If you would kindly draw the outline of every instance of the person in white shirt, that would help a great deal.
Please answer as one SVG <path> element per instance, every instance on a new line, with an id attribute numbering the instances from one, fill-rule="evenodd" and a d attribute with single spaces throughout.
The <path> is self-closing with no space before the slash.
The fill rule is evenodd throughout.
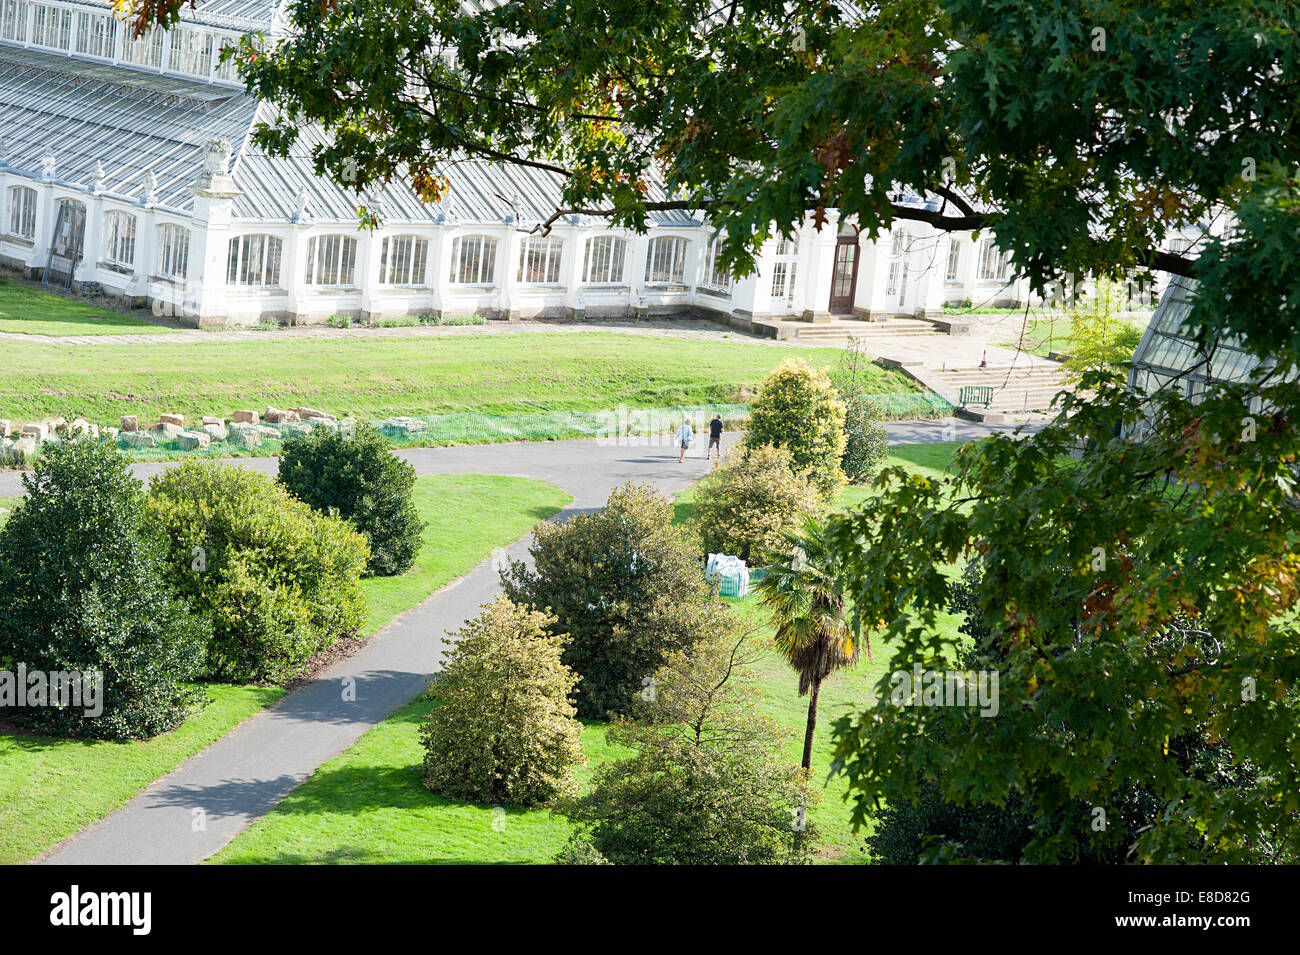
<path id="1" fill-rule="evenodd" d="M 685 419 L 677 432 L 676 436 L 680 451 L 679 456 L 679 463 L 683 463 L 685 453 L 693 441 L 694 434 L 692 425 L 689 419 Z"/>

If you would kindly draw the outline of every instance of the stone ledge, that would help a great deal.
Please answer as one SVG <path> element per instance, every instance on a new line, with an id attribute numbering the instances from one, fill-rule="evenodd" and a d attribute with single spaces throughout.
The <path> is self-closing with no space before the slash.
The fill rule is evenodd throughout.
<path id="1" fill-rule="evenodd" d="M 927 316 L 923 320 L 929 321 L 938 328 L 950 335 L 969 335 L 972 331 L 972 323 L 964 320 L 957 320 L 938 317 L 931 317 Z"/>
<path id="2" fill-rule="evenodd" d="M 1008 415 L 1002 412 L 994 412 L 984 409 L 959 407 L 955 410 L 954 415 L 963 419 L 986 424 L 1005 424 L 1010 422 Z"/>

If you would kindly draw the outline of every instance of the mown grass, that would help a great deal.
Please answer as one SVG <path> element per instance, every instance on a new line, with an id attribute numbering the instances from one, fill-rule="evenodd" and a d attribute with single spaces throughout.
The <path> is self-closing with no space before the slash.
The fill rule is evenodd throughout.
<path id="1" fill-rule="evenodd" d="M 40 736 L 0 734 L 0 864 L 23 862 L 51 848 L 61 840 L 121 807 L 140 790 L 283 696 L 281 688 L 210 685 L 206 687 L 210 702 L 174 731 L 151 740 L 123 743 L 54 739 Z M 416 479 L 416 505 L 428 525 L 423 534 L 424 543 L 415 566 L 401 577 L 363 580 L 370 607 L 362 635 L 372 635 L 398 614 L 417 605 L 432 592 L 473 569 L 496 548 L 508 545 L 573 500 L 569 494 L 551 485 L 520 478 L 477 475 L 430 475 Z"/>
<path id="2" fill-rule="evenodd" d="M 29 735 L 0 735 L 0 863 L 8 865 L 27 861 L 125 804 L 134 794 L 216 740 L 244 720 L 278 700 L 285 692 L 278 688 L 214 685 L 207 687 L 208 702 L 175 730 L 150 740 L 125 743 L 55 739 Z"/>
<path id="3" fill-rule="evenodd" d="M 119 335 L 145 332 L 166 333 L 175 331 L 100 305 L 63 297 L 0 278 L 0 332 L 5 332 L 41 336 Z"/>
<path id="4" fill-rule="evenodd" d="M 566 819 L 546 809 L 495 808 L 441 798 L 421 785 L 422 750 L 417 732 L 431 704 L 417 699 L 372 729 L 345 753 L 319 768 L 314 775 L 211 860 L 222 864 L 355 862 L 360 863 L 549 863 L 567 840 L 572 830 Z M 817 858 L 825 862 L 863 862 L 862 835 L 852 833 L 846 782 L 838 777 L 826 782 L 831 760 L 831 726 L 836 718 L 871 703 L 888 659 L 887 647 L 874 646 L 875 660 L 863 659 L 855 669 L 835 673 L 823 684 L 814 749 L 814 781 L 822 786 L 822 798 L 808 816 L 818 831 Z M 755 668 L 762 709 L 789 732 L 784 745 L 793 763 L 800 758 L 808 698 L 798 696 L 797 675 L 774 650 L 765 611 L 752 597 L 731 603 L 733 611 L 758 628 L 755 638 L 763 649 Z M 886 461 L 929 476 L 939 476 L 960 443 L 897 446 Z M 590 787 L 596 767 L 621 755 L 608 745 L 603 724 L 589 722 L 582 737 L 588 763 L 577 772 L 580 786 Z M 676 521 L 690 520 L 693 491 L 678 495 Z M 847 507 L 864 499 L 870 488 L 848 488 L 840 506 Z M 960 620 L 946 615 L 939 625 L 955 641 Z"/>
<path id="5" fill-rule="evenodd" d="M 134 414 L 153 422 L 161 412 L 228 415 L 235 409 L 306 406 L 361 419 L 467 411 L 495 414 L 547 411 L 616 409 L 620 404 L 643 408 L 748 400 L 768 373 L 793 352 L 758 343 L 695 341 L 606 332 L 556 332 L 415 338 L 295 339 L 177 344 L 60 346 L 12 341 L 0 342 L 0 361 L 8 371 L 0 382 L 0 417 L 30 419 L 60 415 L 116 425 L 119 415 Z M 901 373 L 871 366 L 869 390 L 882 393 L 914 392 L 914 384 Z M 842 354 L 837 349 L 799 349 L 797 355 L 820 367 L 832 366 Z"/>
<path id="6" fill-rule="evenodd" d="M 1072 321 L 1066 314 L 1053 317 L 1034 319 L 1029 319 L 1021 338 L 995 343 L 1004 347 L 1016 349 L 1041 357 L 1047 357 L 1053 352 L 1068 354 L 1073 327 Z M 1144 329 L 1149 321 L 1149 316 L 1142 316 L 1135 318 L 1119 318 L 1129 322 L 1140 330 Z"/>
<path id="7" fill-rule="evenodd" d="M 427 524 L 422 534 L 423 543 L 413 567 L 401 576 L 367 578 L 363 582 L 369 609 L 361 634 L 368 637 L 386 625 L 395 616 L 418 605 L 432 592 L 476 566 L 495 549 L 510 544 L 527 533 L 538 523 L 549 518 L 573 501 L 572 495 L 550 484 L 506 476 L 468 474 L 464 475 L 428 475 L 417 478 L 414 495 L 417 508 Z"/>

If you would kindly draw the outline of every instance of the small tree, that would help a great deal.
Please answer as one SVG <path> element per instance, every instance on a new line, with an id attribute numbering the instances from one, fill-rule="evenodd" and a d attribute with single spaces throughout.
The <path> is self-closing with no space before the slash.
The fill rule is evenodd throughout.
<path id="1" fill-rule="evenodd" d="M 742 445 L 729 452 L 724 462 L 699 484 L 695 499 L 695 513 L 706 552 L 736 555 L 747 561 L 762 561 L 769 550 L 782 544 L 782 534 L 797 529 L 808 516 L 822 516 L 826 506 L 805 474 L 793 472 L 789 449 L 770 446 L 749 447 Z"/>
<path id="2" fill-rule="evenodd" d="M 201 667 L 207 636 L 206 628 L 166 589 L 159 547 L 144 533 L 144 494 L 119 452 L 108 442 L 83 441 L 46 446 L 32 474 L 22 477 L 27 498 L 14 509 L 0 536 L 0 662 L 50 674 L 75 671 L 82 674 L 82 702 L 86 702 L 86 679 L 102 673 L 101 714 L 87 714 L 88 706 L 24 706 L 5 710 L 6 717 L 52 734 L 123 740 L 148 737 L 177 727 L 202 694 L 186 684 Z"/>
<path id="3" fill-rule="evenodd" d="M 413 466 L 393 455 L 388 444 L 381 435 L 363 423 L 350 435 L 319 427 L 308 434 L 285 442 L 278 479 L 294 495 L 321 513 L 336 512 L 366 537 L 371 549 L 366 571 L 370 575 L 389 576 L 403 573 L 410 568 L 420 547 L 423 527 L 412 497 L 416 478 Z"/>
<path id="4" fill-rule="evenodd" d="M 846 440 L 841 465 L 848 481 L 855 484 L 867 483 L 875 474 L 888 453 L 888 433 L 878 423 L 884 415 L 879 405 L 861 394 L 845 398 L 845 424 Z"/>
<path id="5" fill-rule="evenodd" d="M 772 613 L 776 649 L 799 675 L 799 695 L 810 696 L 801 763 L 805 771 L 810 770 L 821 683 L 835 670 L 856 664 L 862 645 L 849 623 L 844 592 L 837 578 L 836 560 L 832 555 L 824 526 L 815 521 L 809 521 L 801 533 L 786 536 L 786 552 L 782 559 L 768 568 L 768 574 L 756 586 L 756 593 Z"/>
<path id="6" fill-rule="evenodd" d="M 634 697 L 670 652 L 688 647 L 726 608 L 712 597 L 699 560 L 699 542 L 688 531 L 672 524 L 673 505 L 653 488 L 629 484 L 613 490 L 603 511 L 538 525 L 530 551 L 536 569 L 515 560 L 500 574 L 506 595 L 516 603 L 548 609 L 557 618 L 550 632 L 572 637 L 564 652 L 564 662 L 583 678 L 576 697 L 579 716 L 597 719 L 628 712 Z"/>
<path id="7" fill-rule="evenodd" d="M 869 398 L 864 389 L 867 380 L 865 372 L 872 360 L 863 340 L 850 336 L 837 366 L 831 373 L 831 380 L 845 408 L 845 445 L 841 460 L 841 467 L 848 481 L 857 484 L 870 480 L 887 454 L 888 434 L 878 423 L 885 415 L 877 403 Z"/>
<path id="8" fill-rule="evenodd" d="M 234 682 L 282 682 L 299 674 L 312 655 L 357 632 L 364 616 L 366 601 L 359 582 L 369 553 L 364 538 L 339 517 L 318 514 L 269 477 L 249 469 L 191 460 L 156 477 L 149 491 L 149 519 L 166 539 L 165 577 L 197 613 L 210 617 L 214 626 L 204 671 L 210 676 Z"/>
<path id="9" fill-rule="evenodd" d="M 1141 330 L 1118 315 L 1122 301 L 1114 282 L 1098 279 L 1090 299 L 1075 306 L 1070 312 L 1071 325 L 1069 343 L 1069 357 L 1065 363 L 1066 374 L 1076 385 L 1087 371 L 1122 372 L 1126 363 L 1131 360 L 1142 336 Z"/>
<path id="10" fill-rule="evenodd" d="M 765 381 L 753 404 L 746 443 L 753 447 L 771 445 L 788 449 L 794 470 L 808 472 L 813 483 L 826 501 L 833 501 L 845 481 L 841 463 L 845 445 L 845 409 L 826 373 L 809 367 L 802 358 L 785 360 Z"/>
<path id="11" fill-rule="evenodd" d="M 637 748 L 636 755 L 600 769 L 593 792 L 562 807 L 566 815 L 581 828 L 574 842 L 590 844 L 586 853 L 571 845 L 565 858 L 591 857 L 619 864 L 694 864 L 785 863 L 803 860 L 815 832 L 807 822 L 807 811 L 815 797 L 803 772 L 790 761 L 782 745 L 783 729 L 759 713 L 751 666 L 758 656 L 749 633 L 738 633 L 733 621 L 704 635 L 691 650 L 672 653 L 638 700 L 635 722 L 624 723 L 609 733 L 615 741 Z"/>
<path id="12" fill-rule="evenodd" d="M 426 753 L 423 765 L 425 787 L 450 798 L 526 806 L 542 804 L 577 792 L 572 769 L 585 760 L 580 739 L 582 730 L 570 698 L 578 679 L 560 660 L 568 638 L 550 633 L 556 619 L 549 614 L 516 605 L 502 595 L 460 631 L 441 675 L 430 684 L 429 696 L 440 703 L 420 731 Z"/>

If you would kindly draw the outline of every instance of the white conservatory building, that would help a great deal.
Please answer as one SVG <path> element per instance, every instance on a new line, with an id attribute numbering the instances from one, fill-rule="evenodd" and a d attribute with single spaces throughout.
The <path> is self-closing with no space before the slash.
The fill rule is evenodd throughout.
<path id="1" fill-rule="evenodd" d="M 987 234 L 946 236 L 923 224 L 898 223 L 892 233 L 872 243 L 834 214 L 820 232 L 807 221 L 794 241 L 772 241 L 763 251 L 757 275 L 736 279 L 714 265 L 717 239 L 709 224 L 681 213 L 655 213 L 647 235 L 611 229 L 597 217 L 560 220 L 546 237 L 531 231 L 557 207 L 561 181 L 556 174 L 482 162 L 448 164 L 449 195 L 441 205 L 424 205 L 407 188 L 389 188 L 364 200 L 384 221 L 373 231 L 359 229 L 355 193 L 313 173 L 306 136 L 299 157 L 269 158 L 250 143 L 250 130 L 272 108 L 246 95 L 231 65 L 219 63 L 218 51 L 248 31 L 275 33 L 277 0 L 200 0 L 177 28 L 133 39 L 103 1 L 0 0 L 0 265 L 55 285 L 112 296 L 197 325 L 322 322 L 336 315 L 370 320 L 409 315 L 483 315 L 488 318 L 710 316 L 750 330 L 773 319 L 940 317 L 944 303 L 1025 304 L 1029 293 Z"/>

